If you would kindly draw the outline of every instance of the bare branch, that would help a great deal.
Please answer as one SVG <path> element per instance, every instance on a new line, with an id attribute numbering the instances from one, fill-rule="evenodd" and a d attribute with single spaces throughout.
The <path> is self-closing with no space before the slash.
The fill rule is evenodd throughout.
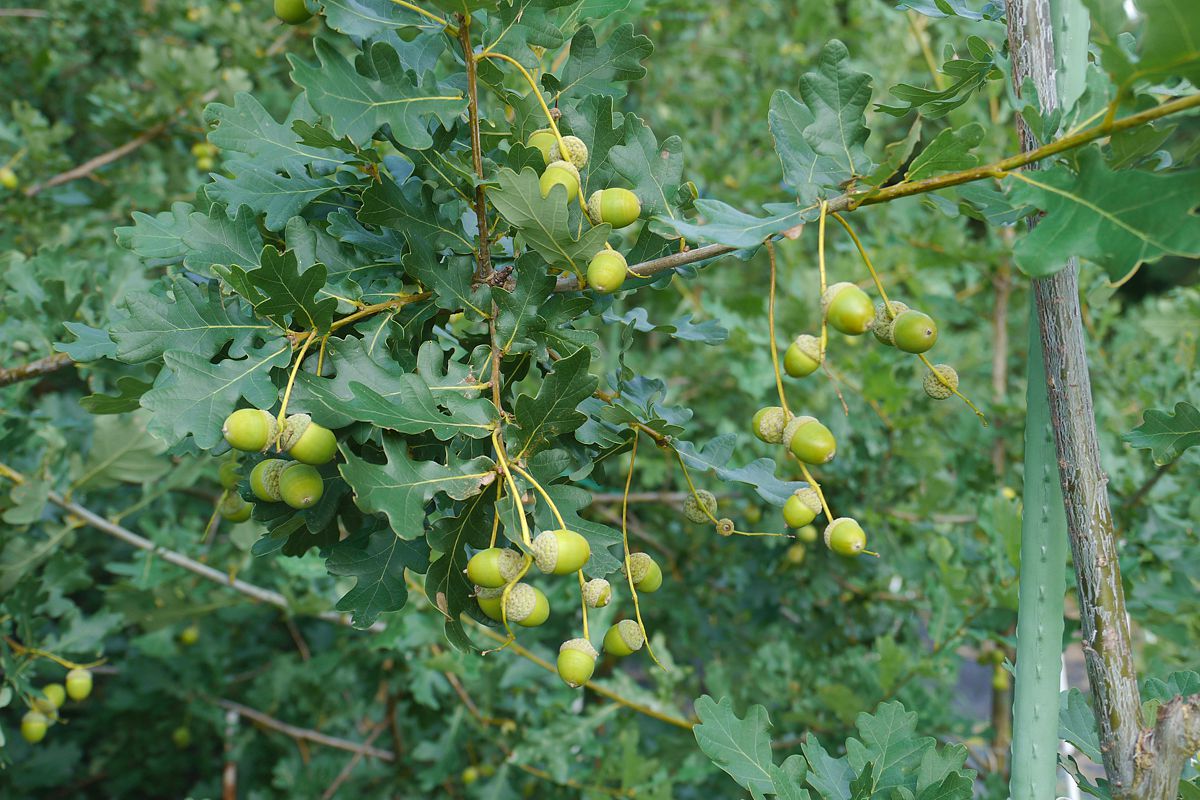
<path id="1" fill-rule="evenodd" d="M 394 760 L 393 754 L 389 751 L 331 736 L 312 730 L 291 725 L 247 706 L 223 698 L 214 698 L 211 702 L 263 727 L 280 732 L 300 742 L 306 742 L 360 754 L 389 762 Z"/>
<path id="2" fill-rule="evenodd" d="M 35 378 L 41 377 L 74 364 L 73 360 L 65 353 L 56 353 L 21 366 L 9 368 L 0 368 L 0 387 Z"/>

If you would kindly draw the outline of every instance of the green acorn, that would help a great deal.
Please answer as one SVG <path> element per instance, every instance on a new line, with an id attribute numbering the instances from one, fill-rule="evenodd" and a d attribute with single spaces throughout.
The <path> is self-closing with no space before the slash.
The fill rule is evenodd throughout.
<path id="1" fill-rule="evenodd" d="M 685 498 L 683 504 L 683 514 L 689 521 L 699 524 L 707 522 L 714 517 L 717 509 L 717 500 L 714 494 L 706 490 L 697 490 L 695 494 L 689 493 Z"/>
<path id="2" fill-rule="evenodd" d="M 276 16 L 286 24 L 295 25 L 305 22 L 312 16 L 305 4 L 304 0 L 274 0 L 274 11 Z"/>
<path id="3" fill-rule="evenodd" d="M 907 310 L 897 316 L 892 324 L 890 334 L 896 347 L 905 352 L 917 354 L 926 352 L 934 346 L 938 337 L 938 330 L 935 321 L 928 315 L 922 312 L 914 310 Z"/>
<path id="4" fill-rule="evenodd" d="M 46 715 L 36 710 L 32 710 L 24 714 L 21 720 L 20 729 L 22 737 L 30 744 L 36 744 L 44 739 L 50 722 Z"/>
<path id="5" fill-rule="evenodd" d="M 278 433 L 278 425 L 275 417 L 267 411 L 251 408 L 236 410 L 226 418 L 222 430 L 225 439 L 235 449 L 250 452 L 265 452 L 274 442 Z"/>
<path id="6" fill-rule="evenodd" d="M 823 313 L 829 325 L 839 331 L 848 335 L 860 335 L 868 329 L 874 317 L 874 308 L 868 295 L 852 283 L 842 282 L 828 286 L 821 299 Z"/>
<path id="7" fill-rule="evenodd" d="M 556 160 L 550 156 L 552 146 L 557 142 L 553 131 L 548 128 L 543 128 L 535 131 L 531 134 L 526 143 L 530 147 L 536 148 L 542 153 L 543 159 L 543 163 L 547 165 Z"/>
<path id="8" fill-rule="evenodd" d="M 572 201 L 578 196 L 580 185 L 580 178 L 577 168 L 569 162 L 558 160 L 549 164 L 540 179 L 539 183 L 542 196 L 548 197 L 552 188 L 557 185 L 563 186 L 566 191 L 566 198 L 568 202 Z"/>
<path id="9" fill-rule="evenodd" d="M 947 364 L 938 364 L 933 367 L 937 374 L 932 371 L 927 372 L 923 379 L 923 389 L 928 396 L 937 400 L 943 400 L 952 396 L 959 386 L 959 377 L 954 368 Z"/>
<path id="10" fill-rule="evenodd" d="M 822 360 L 820 349 L 820 341 L 817 337 L 807 334 L 801 334 L 795 339 L 785 352 L 784 361 L 784 370 L 791 377 L 804 377 L 810 375 L 818 369 Z"/>
<path id="11" fill-rule="evenodd" d="M 281 499 L 288 505 L 299 510 L 310 508 L 320 500 L 324 490 L 324 482 L 318 471 L 310 465 L 301 463 L 293 463 L 286 466 L 279 475 L 278 488 Z"/>
<path id="12" fill-rule="evenodd" d="M 888 346 L 894 346 L 891 331 L 892 322 L 902 313 L 910 309 L 907 305 L 899 301 L 891 301 L 887 306 L 882 302 L 875 304 L 875 315 L 870 325 L 870 329 L 877 340 L 881 343 Z"/>
<path id="13" fill-rule="evenodd" d="M 769 406 L 758 410 L 752 420 L 752 430 L 755 436 L 762 441 L 770 443 L 780 443 L 783 439 L 783 434 L 785 427 L 792 417 L 779 406 Z"/>
<path id="14" fill-rule="evenodd" d="M 218 478 L 222 487 L 228 490 L 234 489 L 239 482 L 241 477 L 240 468 L 236 460 L 231 459 L 223 462 L 220 466 L 218 474 Z"/>
<path id="15" fill-rule="evenodd" d="M 795 542 L 787 550 L 785 554 L 787 561 L 794 565 L 799 565 L 805 560 L 807 552 L 805 545 L 799 542 Z"/>
<path id="16" fill-rule="evenodd" d="M 628 275 L 628 267 L 627 260 L 620 252 L 606 248 L 596 253 L 589 263 L 586 274 L 588 285 L 597 291 L 606 294 L 614 292 L 620 289 Z"/>
<path id="17" fill-rule="evenodd" d="M 820 534 L 814 525 L 809 524 L 800 528 L 797 532 L 797 539 L 802 542 L 807 543 L 811 543 L 816 542 Z"/>
<path id="18" fill-rule="evenodd" d="M 640 649 L 645 642 L 645 638 L 638 623 L 634 620 L 625 619 L 611 626 L 605 635 L 603 645 L 604 651 L 618 657 L 625 657 Z"/>
<path id="19" fill-rule="evenodd" d="M 482 612 L 488 617 L 496 621 L 501 621 L 501 610 L 503 587 L 489 588 L 485 588 L 477 585 L 475 588 L 475 597 Z"/>
<path id="20" fill-rule="evenodd" d="M 610 603 L 612 596 L 611 584 L 605 578 L 596 578 L 585 582 L 582 593 L 585 604 L 590 608 L 601 608 L 606 606 Z"/>
<path id="21" fill-rule="evenodd" d="M 0 166 L 0 186 L 10 191 L 14 191 L 20 186 L 20 181 L 14 170 L 9 166 Z"/>
<path id="22" fill-rule="evenodd" d="M 844 517 L 834 520 L 825 528 L 824 539 L 827 548 L 840 555 L 850 557 L 858 556 L 866 547 L 866 536 L 858 522 L 852 518 Z"/>
<path id="23" fill-rule="evenodd" d="M 266 459 L 255 465 L 251 472 L 249 482 L 252 493 L 261 500 L 269 502 L 277 502 L 281 500 L 280 489 L 280 477 L 283 471 L 288 465 L 287 461 L 280 459 Z"/>
<path id="24" fill-rule="evenodd" d="M 522 583 L 516 583 L 510 588 L 505 610 L 507 618 L 510 623 L 516 623 L 525 627 L 534 627 L 539 626 L 545 622 L 549 615 L 550 610 L 547 598 L 539 589 L 528 584 Z"/>
<path id="25" fill-rule="evenodd" d="M 641 552 L 629 554 L 629 570 L 628 574 L 637 590 L 648 593 L 653 593 L 661 587 L 663 580 L 662 570 L 650 555 Z"/>
<path id="26" fill-rule="evenodd" d="M 556 138 L 552 142 L 548 158 L 552 161 L 564 160 L 573 165 L 577 170 L 582 168 L 587 164 L 589 155 L 588 149 L 583 140 L 575 136 L 564 136 L 561 141 L 566 147 L 567 154 L 564 158 L 561 152 L 559 143 Z"/>
<path id="27" fill-rule="evenodd" d="M 822 511 L 822 507 L 818 493 L 810 487 L 804 487 L 796 490 L 788 499 L 783 508 L 783 514 L 786 524 L 793 528 L 803 528 L 809 525 Z"/>
<path id="28" fill-rule="evenodd" d="M 634 223 L 640 217 L 641 209 L 640 201 L 636 194 L 627 189 L 615 187 L 595 191 L 588 199 L 588 214 L 594 223 L 607 223 L 615 229 L 622 228 Z"/>
<path id="29" fill-rule="evenodd" d="M 466 572 L 470 582 L 485 588 L 495 588 L 502 587 L 514 579 L 524 566 L 524 558 L 519 552 L 506 548 L 492 547 L 476 553 L 468 562 Z"/>
<path id="30" fill-rule="evenodd" d="M 78 668 L 73 668 L 67 674 L 65 680 L 65 686 L 68 697 L 76 701 L 82 701 L 90 695 L 93 687 L 93 677 L 89 670 Z"/>
<path id="31" fill-rule="evenodd" d="M 805 463 L 817 465 L 825 463 L 833 459 L 836 453 L 836 441 L 829 429 L 818 421 L 812 420 L 797 427 L 787 441 L 790 451 L 800 460 Z"/>
<path id="32" fill-rule="evenodd" d="M 42 693 L 55 709 L 61 708 L 65 702 L 66 698 L 66 692 L 64 686 L 58 683 L 50 683 L 42 687 Z"/>
<path id="33" fill-rule="evenodd" d="M 179 749 L 185 749 L 191 744 L 192 738 L 190 730 L 185 726 L 179 726 L 173 731 L 171 736 L 173 744 Z"/>
<path id="34" fill-rule="evenodd" d="M 587 539 L 578 533 L 567 529 L 545 530 L 533 540 L 533 554 L 537 565 L 541 572 L 558 575 L 567 575 L 578 571 L 585 565 L 590 557 L 590 545 Z"/>
<path id="35" fill-rule="evenodd" d="M 589 681 L 594 671 L 595 664 L 598 654 L 595 648 L 587 639 L 577 638 L 564 642 L 560 647 L 557 663 L 557 670 L 560 677 L 570 688 L 578 688 Z"/>
<path id="36" fill-rule="evenodd" d="M 244 522 L 250 518 L 252 511 L 252 505 L 246 502 L 236 493 L 228 492 L 218 505 L 218 512 L 225 519 L 231 522 Z"/>
<path id="37" fill-rule="evenodd" d="M 279 444 L 279 450 L 287 452 L 296 460 L 306 464 L 317 465 L 326 463 L 333 458 L 337 450 L 336 438 L 330 430 L 313 422 L 308 414 L 292 414 L 285 421 Z"/>

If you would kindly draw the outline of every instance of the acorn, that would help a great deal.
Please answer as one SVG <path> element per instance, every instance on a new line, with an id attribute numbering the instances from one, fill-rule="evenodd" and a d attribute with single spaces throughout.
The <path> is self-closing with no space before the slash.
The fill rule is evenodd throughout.
<path id="1" fill-rule="evenodd" d="M 20 728 L 22 737 L 30 744 L 36 744 L 44 739 L 49 725 L 49 718 L 44 714 L 34 709 L 24 714 L 21 720 Z"/>
<path id="2" fill-rule="evenodd" d="M 770 443 L 781 443 L 785 426 L 793 418 L 779 406 L 769 406 L 758 410 L 752 420 L 752 430 L 755 436 L 762 441 Z"/>
<path id="3" fill-rule="evenodd" d="M 552 188 L 557 185 L 563 186 L 566 191 L 566 198 L 568 202 L 572 201 L 578 196 L 580 185 L 580 178 L 578 170 L 575 166 L 568 162 L 560 160 L 556 160 L 549 164 L 539 180 L 540 190 L 543 197 L 548 197 Z"/>
<path id="4" fill-rule="evenodd" d="M 89 696 L 93 687 L 93 677 L 89 670 L 79 668 L 73 668 L 67 674 L 65 680 L 66 693 L 72 700 L 81 701 Z"/>
<path id="5" fill-rule="evenodd" d="M 42 688 L 42 692 L 45 697 L 52 705 L 54 709 L 61 708 L 65 702 L 66 698 L 66 692 L 64 686 L 58 683 L 51 683 L 46 685 Z"/>
<path id="6" fill-rule="evenodd" d="M 588 162 L 589 153 L 586 144 L 578 137 L 569 135 L 562 137 L 562 142 L 566 147 L 566 157 L 561 154 L 559 141 L 555 138 L 552 142 L 549 154 L 549 161 L 555 161 L 562 160 L 570 163 L 577 169 L 582 169 Z"/>
<path id="7" fill-rule="evenodd" d="M 598 654 L 595 648 L 586 638 L 576 638 L 564 642 L 560 647 L 557 663 L 558 674 L 567 685 L 572 688 L 578 688 L 588 682 L 592 676 Z"/>
<path id="8" fill-rule="evenodd" d="M 923 378 L 923 389 L 928 396 L 937 400 L 943 400 L 952 396 L 959 386 L 959 377 L 954 368 L 947 364 L 938 364 L 933 367 L 937 374 L 929 370 Z"/>
<path id="9" fill-rule="evenodd" d="M 235 449 L 250 452 L 265 452 L 275 440 L 278 433 L 278 426 L 275 416 L 266 411 L 253 408 L 235 410 L 226 418 L 222 430 L 225 439 Z"/>
<path id="10" fill-rule="evenodd" d="M 810 375 L 819 368 L 822 360 L 820 348 L 820 341 L 817 337 L 807 334 L 798 335 L 785 352 L 784 359 L 784 370 L 791 377 L 804 377 Z"/>
<path id="11" fill-rule="evenodd" d="M 218 506 L 218 512 L 225 520 L 236 523 L 248 520 L 252 513 L 252 505 L 246 502 L 237 494 L 230 492 L 225 494 Z"/>
<path id="12" fill-rule="evenodd" d="M 291 463 L 284 468 L 278 477 L 278 489 L 280 497 L 288 506 L 299 510 L 308 509 L 317 503 L 323 495 L 324 482 L 318 471 L 311 465 L 300 463 Z"/>
<path id="13" fill-rule="evenodd" d="M 173 731 L 171 736 L 173 744 L 179 749 L 185 749 L 191 744 L 192 736 L 189 728 L 185 726 L 179 726 Z"/>
<path id="14" fill-rule="evenodd" d="M 595 578 L 586 582 L 583 587 L 582 593 L 585 604 L 590 608 L 601 608 L 606 606 L 610 603 L 612 596 L 611 586 L 608 580 L 601 578 Z"/>
<path id="15" fill-rule="evenodd" d="M 805 543 L 812 543 L 818 540 L 820 534 L 814 525 L 809 524 L 800 528 L 796 535 L 798 540 Z"/>
<path id="16" fill-rule="evenodd" d="M 685 497 L 683 504 L 683 514 L 689 521 L 699 524 L 707 522 L 714 518 L 717 508 L 717 500 L 714 494 L 706 490 L 697 490 L 694 494 L 690 493 Z"/>
<path id="17" fill-rule="evenodd" d="M 720 535 L 728 537 L 734 534 L 736 530 L 736 527 L 732 519 L 728 518 L 721 518 L 714 526 L 715 532 Z"/>
<path id="18" fill-rule="evenodd" d="M 509 594 L 505 607 L 505 613 L 509 622 L 514 622 L 525 627 L 535 627 L 544 623 L 548 617 L 550 609 L 547 598 L 540 590 L 526 583 L 516 583 L 509 590 Z"/>
<path id="19" fill-rule="evenodd" d="M 934 346 L 938 337 L 938 330 L 935 321 L 928 315 L 922 312 L 914 310 L 909 310 L 897 315 L 891 326 L 890 335 L 896 347 L 905 352 L 917 354 L 926 352 Z"/>
<path id="20" fill-rule="evenodd" d="M 783 514 L 786 524 L 793 528 L 803 528 L 809 525 L 820 513 L 822 509 L 820 498 L 816 490 L 810 487 L 804 487 L 796 490 L 788 499 L 783 508 Z"/>
<path id="21" fill-rule="evenodd" d="M 650 555 L 640 552 L 629 554 L 629 570 L 628 574 L 637 590 L 648 593 L 653 593 L 661 587 L 663 580 L 662 570 Z"/>
<path id="22" fill-rule="evenodd" d="M 805 463 L 814 465 L 826 463 L 834 458 L 836 451 L 836 441 L 833 435 L 826 426 L 814 419 L 797 426 L 791 435 L 787 440 L 790 451 L 800 460 Z"/>
<path id="23" fill-rule="evenodd" d="M 795 542 L 786 551 L 785 556 L 788 562 L 794 565 L 799 565 L 805 560 L 807 552 L 805 545 L 799 542 Z"/>
<path id="24" fill-rule="evenodd" d="M 210 157 L 207 156 L 196 159 L 196 164 L 197 170 L 201 172 L 209 172 L 215 168 L 215 160 Z"/>
<path id="25" fill-rule="evenodd" d="M 280 437 L 279 450 L 287 452 L 296 460 L 306 464 L 317 465 L 326 463 L 332 459 L 336 453 L 337 447 L 336 439 L 330 430 L 313 422 L 308 414 L 294 414 L 287 417 Z"/>
<path id="26" fill-rule="evenodd" d="M 587 539 L 577 532 L 567 529 L 545 530 L 533 540 L 533 555 L 538 568 L 545 573 L 559 575 L 567 575 L 578 571 L 585 565 L 590 557 L 590 545 Z"/>
<path id="27" fill-rule="evenodd" d="M 535 131 L 530 135 L 526 143 L 527 146 L 538 149 L 542 153 L 544 165 L 547 165 L 556 159 L 550 157 L 551 148 L 556 142 L 556 138 L 553 131 L 548 128 L 543 128 Z"/>
<path id="28" fill-rule="evenodd" d="M 604 651 L 618 657 L 625 657 L 640 649 L 645 642 L 645 638 L 638 623 L 634 620 L 626 619 L 611 626 L 605 635 L 603 643 Z"/>
<path id="29" fill-rule="evenodd" d="M 249 482 L 252 493 L 261 500 L 269 502 L 277 502 L 281 500 L 280 487 L 280 476 L 289 463 L 281 459 L 266 459 L 255 465 L 250 474 Z"/>
<path id="30" fill-rule="evenodd" d="M 640 217 L 641 209 L 640 200 L 633 191 L 619 187 L 597 190 L 587 199 L 588 214 L 594 223 L 606 223 L 617 229 L 633 224 Z"/>
<path id="31" fill-rule="evenodd" d="M 870 325 L 870 329 L 877 340 L 881 343 L 888 346 L 894 346 L 891 331 L 892 322 L 902 313 L 910 309 L 907 305 L 899 301 L 891 301 L 887 306 L 882 302 L 875 304 L 875 315 Z"/>
<path id="32" fill-rule="evenodd" d="M 178 637 L 181 644 L 189 647 L 194 645 L 199 641 L 200 635 L 200 631 L 197 625 L 193 623 L 182 630 Z"/>
<path id="33" fill-rule="evenodd" d="M 839 282 L 828 287 L 821 297 L 822 310 L 828 324 L 840 332 L 850 335 L 860 335 L 868 329 L 874 317 L 874 308 L 868 295 L 861 289 L 849 282 Z"/>
<path id="34" fill-rule="evenodd" d="M 627 261 L 621 253 L 612 249 L 604 248 L 596 253 L 589 263 L 586 274 L 588 285 L 597 291 L 606 294 L 614 292 L 621 288 L 628 273 L 628 266 Z"/>
<path id="35" fill-rule="evenodd" d="M 312 15 L 308 10 L 304 0 L 274 0 L 274 13 L 282 22 L 292 25 L 300 24 L 308 20 Z"/>
<path id="36" fill-rule="evenodd" d="M 14 191 L 20 186 L 20 181 L 16 173 L 11 167 L 7 166 L 0 166 L 0 186 L 10 191 Z"/>
<path id="37" fill-rule="evenodd" d="M 866 547 L 866 536 L 860 525 L 855 519 L 847 517 L 834 519 L 826 528 L 824 534 L 824 542 L 828 548 L 839 555 L 851 557 L 858 556 Z"/>
<path id="38" fill-rule="evenodd" d="M 482 612 L 488 617 L 496 621 L 501 621 L 501 605 L 502 601 L 503 587 L 487 588 L 479 586 L 475 586 L 475 597 Z"/>
<path id="39" fill-rule="evenodd" d="M 519 552 L 506 548 L 493 547 L 481 551 L 472 556 L 467 565 L 467 576 L 474 584 L 486 588 L 495 588 L 502 587 L 517 577 L 524 565 L 524 558 Z"/>
<path id="40" fill-rule="evenodd" d="M 235 489 L 241 478 L 241 474 L 239 464 L 234 460 L 230 459 L 223 462 L 220 466 L 218 474 L 218 478 L 222 487 L 228 490 Z"/>

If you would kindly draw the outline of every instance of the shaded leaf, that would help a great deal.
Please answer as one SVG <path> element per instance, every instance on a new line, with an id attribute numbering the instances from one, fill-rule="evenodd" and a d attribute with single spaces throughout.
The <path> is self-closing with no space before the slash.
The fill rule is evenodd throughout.
<path id="1" fill-rule="evenodd" d="M 1200 445 L 1200 410 L 1189 403 L 1179 401 L 1172 412 L 1150 409 L 1145 412 L 1143 423 L 1122 437 L 1124 441 L 1139 449 L 1150 449 L 1156 464 L 1162 465 L 1171 462 L 1189 447 Z"/>
<path id="2" fill-rule="evenodd" d="M 425 540 L 407 541 L 386 530 L 358 535 L 339 542 L 333 546 L 326 561 L 327 568 L 332 575 L 357 578 L 356 583 L 337 603 L 335 610 L 352 613 L 352 624 L 358 628 L 368 628 L 383 613 L 399 610 L 407 603 L 408 595 L 404 574 L 406 568 L 422 574 L 429 568 L 429 547 Z"/>

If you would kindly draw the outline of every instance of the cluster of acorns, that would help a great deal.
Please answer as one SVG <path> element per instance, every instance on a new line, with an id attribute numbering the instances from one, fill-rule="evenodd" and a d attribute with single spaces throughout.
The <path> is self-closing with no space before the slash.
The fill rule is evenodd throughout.
<path id="1" fill-rule="evenodd" d="M 533 628 L 542 624 L 549 618 L 550 606 L 545 594 L 535 586 L 517 579 L 525 568 L 526 559 L 518 550 L 491 546 L 474 554 L 467 563 L 467 578 L 475 585 L 475 596 L 481 612 L 491 619 Z M 589 560 L 591 553 L 587 539 L 577 532 L 567 529 L 545 530 L 532 540 L 532 560 L 544 574 L 563 576 L 578 572 Z M 561 644 L 557 661 L 558 674 L 569 687 L 578 688 L 591 679 L 599 653 L 587 638 L 574 638 Z M 638 622 L 626 619 L 616 623 L 606 632 L 603 642 L 604 651 L 618 657 L 628 656 L 643 647 L 644 637 Z M 629 576 L 638 592 L 653 593 L 661 587 L 663 580 L 661 568 L 647 553 L 631 553 L 629 559 Z M 582 590 L 584 603 L 590 608 L 600 608 L 608 605 L 612 598 L 611 584 L 604 578 L 594 578 L 584 583 Z"/>
<path id="2" fill-rule="evenodd" d="M 49 727 L 59 720 L 58 711 L 64 704 L 68 697 L 77 702 L 86 699 L 91 693 L 93 686 L 93 678 L 90 671 L 80 668 L 73 668 L 66 675 L 64 684 L 51 683 L 42 687 L 40 697 L 32 698 L 32 707 L 22 718 L 20 728 L 22 737 L 31 744 L 36 744 L 44 739 Z"/>
<path id="3" fill-rule="evenodd" d="M 543 197 L 547 197 L 554 186 L 564 186 L 568 203 L 579 197 L 581 183 L 579 170 L 587 164 L 589 153 L 586 143 L 576 136 L 563 136 L 562 143 L 566 149 L 565 155 L 553 130 L 546 128 L 533 132 L 527 141 L 527 146 L 538 149 L 542 154 L 546 167 L 541 176 L 539 184 Z M 641 214 L 640 201 L 635 193 L 625 188 L 614 187 L 594 191 L 586 203 L 587 215 L 593 224 L 606 223 L 617 229 L 633 224 Z M 610 293 L 619 289 L 625 280 L 628 270 L 627 261 L 621 253 L 606 246 L 591 259 L 587 271 L 587 283 L 601 293 Z"/>
<path id="4" fill-rule="evenodd" d="M 880 343 L 913 354 L 922 354 L 930 350 L 938 340 L 938 329 L 934 320 L 927 314 L 898 301 L 883 302 L 873 305 L 868 295 L 852 283 L 842 282 L 828 286 L 821 299 L 822 311 L 830 327 L 844 334 L 857 336 L 870 331 Z M 792 377 L 807 377 L 821 366 L 822 352 L 819 337 L 802 333 L 791 344 L 784 354 L 784 370 Z M 950 397 L 958 387 L 959 379 L 955 370 L 947 363 L 934 366 L 938 375 L 928 371 L 923 380 L 923 389 L 930 398 L 941 400 Z"/>
<path id="5" fill-rule="evenodd" d="M 248 452 L 267 452 L 274 447 L 280 452 L 287 452 L 295 461 L 273 458 L 265 459 L 254 466 L 249 477 L 250 489 L 257 498 L 266 502 L 282 502 L 298 510 L 310 508 L 320 500 L 324 490 L 324 481 L 314 465 L 327 464 L 335 455 L 338 447 L 332 431 L 313 422 L 307 414 L 294 414 L 287 417 L 281 428 L 275 416 L 261 409 L 241 409 L 229 414 L 221 430 L 227 442 L 237 450 Z M 219 478 L 226 491 L 218 510 L 224 518 L 236 522 L 248 520 L 252 509 L 234 490 L 240 478 L 237 461 L 230 460 L 221 465 Z"/>
<path id="6" fill-rule="evenodd" d="M 219 149 L 213 144 L 206 142 L 197 142 L 191 146 L 191 153 L 195 160 L 195 164 L 198 171 L 203 172 L 209 172 L 215 168 L 216 158 L 219 153 Z"/>

